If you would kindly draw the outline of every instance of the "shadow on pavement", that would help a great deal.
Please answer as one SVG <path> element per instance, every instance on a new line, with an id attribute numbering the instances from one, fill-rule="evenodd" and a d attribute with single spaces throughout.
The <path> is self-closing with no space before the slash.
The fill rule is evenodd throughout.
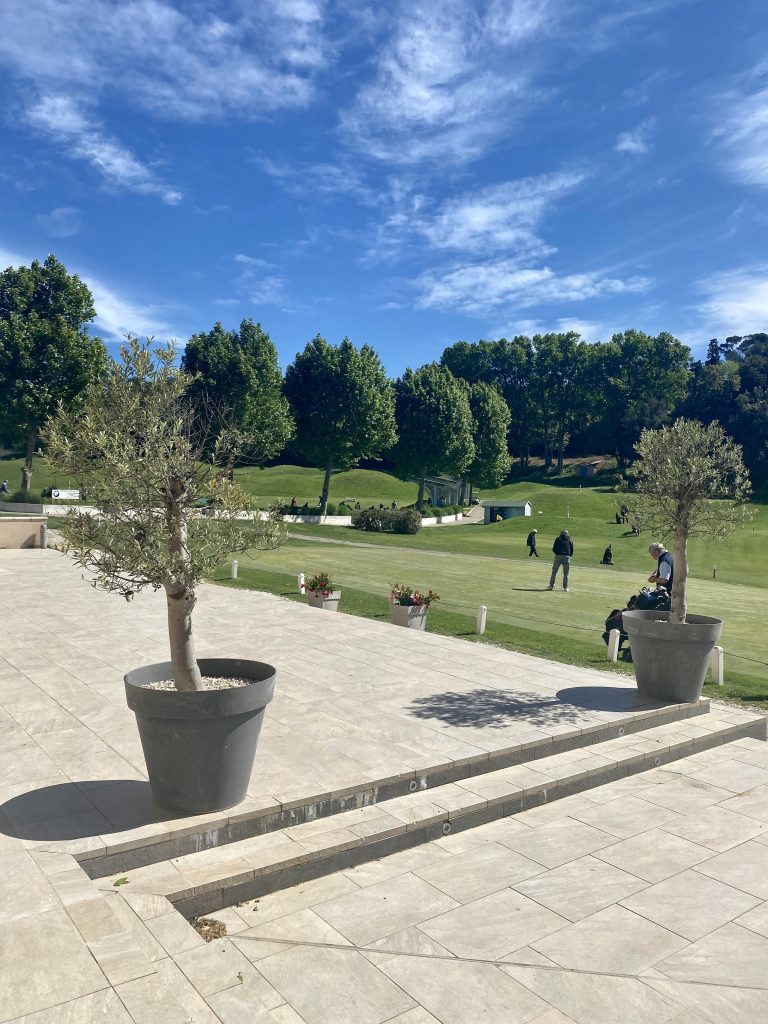
<path id="1" fill-rule="evenodd" d="M 539 693 L 499 689 L 478 689 L 467 692 L 451 692 L 439 693 L 414 699 L 407 711 L 421 719 L 433 719 L 455 726 L 487 726 L 496 727 L 507 726 L 513 722 L 522 722 L 532 726 L 544 726 L 555 723 L 576 723 L 583 720 L 583 713 L 579 708 L 553 697 L 548 697 Z"/>
<path id="2" fill-rule="evenodd" d="M 78 783 L 66 783 L 34 789 L 13 798 L 0 805 L 0 831 L 20 839 L 43 841 L 74 840 L 119 832 L 180 816 L 159 808 L 154 804 L 149 784 L 145 781 L 123 780 L 100 780 Z"/>

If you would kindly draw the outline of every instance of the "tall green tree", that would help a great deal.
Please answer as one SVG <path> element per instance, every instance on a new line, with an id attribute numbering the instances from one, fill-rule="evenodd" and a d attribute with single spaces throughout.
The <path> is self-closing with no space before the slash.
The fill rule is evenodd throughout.
<path id="1" fill-rule="evenodd" d="M 415 371 L 408 369 L 395 384 L 395 405 L 399 440 L 393 452 L 398 475 L 404 479 L 415 476 L 419 482 L 417 508 L 422 509 L 424 500 L 425 478 L 429 473 L 462 476 L 471 464 L 476 452 L 473 437 L 473 421 L 466 389 L 446 367 L 432 362 Z"/>
<path id="2" fill-rule="evenodd" d="M 510 425 L 508 439 L 509 451 L 518 457 L 523 468 L 528 466 L 534 423 L 534 398 L 533 394 L 535 354 L 531 340 L 525 336 L 517 336 L 511 339 L 482 340 L 474 344 L 460 341 L 449 347 L 442 353 L 441 364 L 450 370 L 454 376 L 470 383 L 482 382 L 495 386 L 506 401 L 510 412 Z"/>
<path id="3" fill-rule="evenodd" d="M 506 402 L 495 388 L 481 381 L 468 387 L 468 397 L 473 423 L 474 458 L 465 472 L 469 485 L 469 496 L 471 500 L 473 484 L 487 488 L 495 488 L 501 485 L 509 472 L 511 462 L 507 446 L 507 438 L 510 421 L 510 413 Z"/>
<path id="4" fill-rule="evenodd" d="M 668 423 L 675 408 L 686 394 L 690 375 L 689 367 L 690 349 L 667 332 L 652 336 L 638 330 L 628 330 L 613 336 L 611 342 L 600 347 L 601 361 L 599 372 L 604 386 L 603 415 L 607 439 L 614 451 L 620 468 L 624 468 L 629 460 L 634 458 L 634 448 L 643 429 L 657 429 Z"/>
<path id="5" fill-rule="evenodd" d="M 285 389 L 296 423 L 295 448 L 312 464 L 325 471 L 319 510 L 324 514 L 327 505 L 331 476 L 334 469 L 347 470 L 357 465 L 361 459 L 375 458 L 394 445 L 397 438 L 393 390 L 378 356 L 372 347 L 364 345 L 358 350 L 347 337 L 337 346 L 331 345 L 318 334 L 286 370 Z"/>
<path id="6" fill-rule="evenodd" d="M 182 369 L 195 379 L 190 388 L 190 395 L 197 400 L 205 397 L 219 414 L 242 430 L 250 443 L 241 456 L 249 461 L 259 464 L 279 454 L 292 435 L 294 426 L 287 400 L 283 393 L 283 381 L 274 344 L 259 323 L 244 318 L 238 331 L 226 331 L 218 321 L 210 331 L 193 335 L 188 342 L 182 358 Z"/>
<path id="7" fill-rule="evenodd" d="M 70 408 L 77 407 L 89 385 L 107 372 L 108 358 L 100 339 L 89 336 L 87 325 L 96 315 L 90 290 L 77 276 L 68 274 L 65 267 L 52 254 L 42 263 L 34 260 L 29 267 L 8 267 L 0 276 L 0 432 L 23 444 L 25 454 L 21 483 L 22 489 L 29 494 L 33 470 L 33 458 L 42 426 L 60 404 Z"/>

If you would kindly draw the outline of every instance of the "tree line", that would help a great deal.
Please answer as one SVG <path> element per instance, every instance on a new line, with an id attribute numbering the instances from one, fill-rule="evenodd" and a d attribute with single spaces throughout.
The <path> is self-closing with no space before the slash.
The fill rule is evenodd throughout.
<path id="1" fill-rule="evenodd" d="M 692 360 L 690 350 L 666 331 L 654 336 L 633 329 L 615 334 L 609 342 L 585 343 L 575 331 L 448 345 L 439 360 L 389 380 L 377 353 L 368 344 L 357 348 L 347 337 L 334 346 L 318 334 L 281 374 L 274 344 L 260 324 L 246 318 L 235 331 L 218 324 L 189 338 L 181 359 L 182 369 L 195 377 L 193 392 L 257 440 L 246 454 L 251 464 L 262 464 L 288 450 L 325 472 L 320 505 L 326 506 L 332 472 L 352 468 L 364 460 L 387 458 L 400 477 L 419 480 L 417 504 L 421 508 L 428 475 L 460 477 L 470 486 L 494 487 L 503 482 L 514 459 L 525 469 L 533 458 L 542 458 L 547 471 L 562 472 L 565 454 L 612 453 L 622 469 L 631 461 L 642 429 L 665 426 L 679 414 L 706 423 L 718 421 L 744 446 L 746 460 L 756 480 L 768 478 L 768 335 L 733 336 L 710 343 L 705 360 Z M 75 406 L 89 385 L 105 375 L 110 359 L 101 341 L 88 332 L 96 313 L 88 287 L 51 255 L 44 261 L 0 273 L 0 437 L 24 449 L 22 488 L 29 493 L 38 434 L 59 403 Z"/>

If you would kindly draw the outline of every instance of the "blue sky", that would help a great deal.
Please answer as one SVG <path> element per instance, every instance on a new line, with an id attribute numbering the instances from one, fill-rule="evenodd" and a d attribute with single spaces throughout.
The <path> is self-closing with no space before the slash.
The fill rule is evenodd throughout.
<path id="1" fill-rule="evenodd" d="M 454 340 L 573 328 L 592 341 L 627 327 L 671 331 L 699 352 L 710 337 L 768 329 L 768 13 L 760 0 L 414 0 L 371 3 L 360 0 L 5 0 L 0 5 L 0 85 L 5 99 L 0 164 L 0 265 L 55 254 L 91 286 L 99 315 L 95 329 L 110 342 L 129 332 L 182 339 L 219 321 L 233 327 L 245 316 L 260 320 L 273 337 L 285 366 L 314 334 L 374 345 L 392 375 L 434 359 Z"/>

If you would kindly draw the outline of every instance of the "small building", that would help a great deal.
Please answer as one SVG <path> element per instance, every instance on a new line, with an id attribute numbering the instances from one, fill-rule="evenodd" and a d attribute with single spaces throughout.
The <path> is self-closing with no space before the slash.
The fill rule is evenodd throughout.
<path id="1" fill-rule="evenodd" d="M 498 515 L 504 520 L 517 517 L 532 515 L 532 505 L 530 501 L 498 499 L 480 501 L 480 503 L 484 510 L 484 524 L 496 522 Z"/>
<path id="2" fill-rule="evenodd" d="M 577 474 L 582 477 L 588 477 L 597 475 L 601 468 L 604 460 L 594 460 L 596 461 L 586 462 L 577 466 Z"/>

